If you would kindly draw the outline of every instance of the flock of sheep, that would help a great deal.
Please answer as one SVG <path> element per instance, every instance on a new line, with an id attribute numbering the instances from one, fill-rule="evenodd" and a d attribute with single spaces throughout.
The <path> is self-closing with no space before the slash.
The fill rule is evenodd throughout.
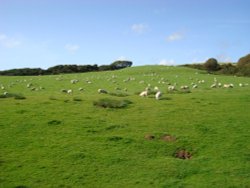
<path id="1" fill-rule="evenodd" d="M 176 83 L 171 84 L 169 80 L 165 78 L 158 78 L 160 77 L 156 73 L 152 73 L 148 75 L 143 74 L 145 75 L 142 76 L 150 76 L 152 77 L 151 81 L 155 83 L 156 81 L 162 88 L 164 87 L 167 92 L 182 91 L 190 91 L 190 89 L 195 89 L 200 87 L 200 85 L 205 83 L 207 81 L 203 80 L 190 78 L 188 79 L 194 81 L 188 85 L 184 85 L 178 86 L 178 84 Z M 163 92 L 160 90 L 158 86 L 152 87 L 150 83 L 149 82 L 144 80 L 139 80 L 139 84 L 143 85 L 147 85 L 147 87 L 139 93 L 140 98 L 141 97 L 147 97 L 150 95 L 154 94 L 154 96 L 156 100 L 160 100 L 163 96 Z M 16 80 L 16 82 L 11 82 L 10 84 L 6 85 L 0 83 L 0 87 L 3 91 L 3 95 L 7 95 L 9 89 L 18 83 L 27 83 L 25 87 L 31 90 L 31 91 L 35 91 L 44 90 L 45 88 L 41 86 L 34 87 L 34 85 L 38 85 L 32 83 L 33 79 L 31 78 L 29 81 L 25 79 L 26 80 Z M 211 83 L 210 88 L 233 88 L 235 84 L 229 83 L 223 84 L 216 79 L 218 78 L 214 78 L 213 82 Z M 96 79 L 98 80 L 105 81 L 105 80 L 114 84 L 119 85 L 118 80 L 118 76 L 117 76 L 113 74 L 105 78 L 99 76 L 97 77 L 93 77 L 92 80 Z M 131 82 L 135 82 L 137 78 L 131 77 L 126 78 L 122 81 L 125 83 Z M 98 94 L 107 94 L 109 93 L 106 89 L 102 88 L 97 89 Z M 71 79 L 70 82 L 71 84 L 76 85 L 82 82 L 82 80 L 76 79 Z M 64 93 L 69 94 L 73 94 L 73 89 L 61 89 L 61 92 Z M 61 76 L 55 77 L 56 81 L 62 81 L 66 80 L 64 76 L 60 75 Z M 248 84 L 239 83 L 238 86 L 241 87 L 248 86 Z M 87 84 L 91 84 L 93 82 L 88 79 L 84 80 Z M 86 90 L 79 86 L 78 91 L 82 92 Z M 117 87 L 116 86 L 115 90 L 121 90 L 121 88 Z M 178 79 L 179 75 L 175 75 L 175 79 Z M 43 77 L 37 77 L 40 81 Z M 122 89 L 126 92 L 127 92 L 127 88 Z"/>

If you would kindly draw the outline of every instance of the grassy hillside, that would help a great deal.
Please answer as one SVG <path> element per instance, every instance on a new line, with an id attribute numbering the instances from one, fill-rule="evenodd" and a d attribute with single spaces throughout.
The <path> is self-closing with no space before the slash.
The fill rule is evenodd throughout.
<path id="1" fill-rule="evenodd" d="M 25 77 L 0 77 L 0 128 L 1 132 L 0 143 L 0 187 L 106 187 L 220 187 L 246 187 L 250 186 L 249 142 L 250 78 L 216 75 L 209 75 L 201 71 L 180 67 L 151 66 L 133 67 L 117 71 L 47 76 Z M 122 103 L 127 100 L 127 106 L 123 108 L 104 108 L 93 105 L 101 99 L 115 100 Z M 161 100 L 155 100 L 154 95 L 140 98 L 139 93 L 150 85 L 153 89 L 156 85 L 163 94 Z M 217 81 L 223 84 L 234 84 L 234 88 L 209 88 L 214 82 L 216 76 Z M 188 155 L 187 159 L 176 158 L 176 152 L 185 151 Z M 175 84 L 178 91 L 168 92 L 167 87 Z M 111 94 L 100 94 L 96 91 L 101 88 L 107 90 Z M 183 85 L 188 85 L 191 89 L 185 92 L 179 88 Z M 72 94 L 63 93 L 61 89 L 72 90 Z M 197 84 L 198 88 L 192 89 L 191 83 Z M 70 82 L 74 79 L 80 81 L 74 84 Z M 245 87 L 239 87 L 240 82 Z M 83 87 L 83 91 L 78 90 Z"/>

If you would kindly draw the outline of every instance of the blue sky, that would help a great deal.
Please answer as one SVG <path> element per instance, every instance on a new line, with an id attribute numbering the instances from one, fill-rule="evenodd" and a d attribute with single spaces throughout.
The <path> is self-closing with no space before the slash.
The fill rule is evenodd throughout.
<path id="1" fill-rule="evenodd" d="M 223 62 L 236 61 L 250 52 L 250 15 L 249 11 L 250 0 L 0 0 L 0 70 L 29 67 L 33 68 L 37 67 L 46 68 L 60 64 L 96 64 L 100 65 L 109 64 L 116 60 L 131 60 L 135 66 L 160 64 L 167 65 L 173 65 L 202 62 L 211 57 Z"/>

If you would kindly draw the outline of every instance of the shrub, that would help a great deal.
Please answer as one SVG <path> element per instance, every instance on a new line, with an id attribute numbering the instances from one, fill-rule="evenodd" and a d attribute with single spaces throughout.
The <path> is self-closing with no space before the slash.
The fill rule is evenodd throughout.
<path id="1" fill-rule="evenodd" d="M 237 65 L 238 69 L 238 73 L 236 74 L 244 76 L 250 76 L 250 54 L 249 54 L 245 56 L 240 58 L 238 61 Z"/>
<path id="2" fill-rule="evenodd" d="M 208 71 L 214 71 L 219 70 L 220 66 L 215 58 L 211 58 L 209 59 L 205 62 L 203 66 L 204 66 L 204 68 Z"/>
<path id="3" fill-rule="evenodd" d="M 74 96 L 73 101 L 76 101 L 79 102 L 83 100 L 79 97 L 75 97 Z"/>
<path id="4" fill-rule="evenodd" d="M 25 97 L 21 94 L 9 93 L 5 94 L 7 95 L 2 94 L 1 96 L 0 94 L 0 98 L 13 98 L 17 100 L 22 100 L 27 98 Z"/>
<path id="5" fill-rule="evenodd" d="M 131 101 L 127 100 L 118 100 L 106 98 L 104 98 L 97 101 L 94 101 L 93 104 L 94 106 L 98 106 L 104 108 L 122 108 L 127 107 L 128 104 L 131 104 Z"/>

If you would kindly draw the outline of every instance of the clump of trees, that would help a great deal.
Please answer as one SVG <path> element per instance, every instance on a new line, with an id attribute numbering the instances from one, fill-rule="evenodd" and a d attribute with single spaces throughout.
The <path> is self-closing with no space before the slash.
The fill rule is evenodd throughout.
<path id="1" fill-rule="evenodd" d="M 238 71 L 240 74 L 241 75 L 246 76 L 250 76 L 250 54 L 249 54 L 245 56 L 240 58 L 237 64 Z"/>
<path id="2" fill-rule="evenodd" d="M 220 65 L 219 65 L 217 60 L 215 58 L 211 58 L 209 59 L 205 62 L 203 66 L 204 66 L 205 70 L 210 71 L 216 71 L 220 69 Z"/>
<path id="3" fill-rule="evenodd" d="M 209 71 L 207 72 L 211 73 L 224 74 L 230 75 L 245 76 L 250 76 L 250 54 L 240 58 L 237 63 L 218 63 L 218 62 L 215 58 L 211 58 L 206 61 L 205 63 L 195 64 L 188 64 L 182 66 L 198 69 L 203 70 Z"/>
<path id="4" fill-rule="evenodd" d="M 115 70 L 122 69 L 127 67 L 131 67 L 133 63 L 130 61 L 116 61 L 108 65 L 102 65 L 98 67 L 99 66 L 95 64 L 93 65 L 60 65 L 54 66 L 44 70 L 45 69 L 37 68 L 30 68 L 14 69 L 2 71 L 0 71 L 0 75 L 17 76 L 25 76 L 44 75 L 49 75 L 69 73 L 80 73 L 98 71 L 102 71 Z"/>

